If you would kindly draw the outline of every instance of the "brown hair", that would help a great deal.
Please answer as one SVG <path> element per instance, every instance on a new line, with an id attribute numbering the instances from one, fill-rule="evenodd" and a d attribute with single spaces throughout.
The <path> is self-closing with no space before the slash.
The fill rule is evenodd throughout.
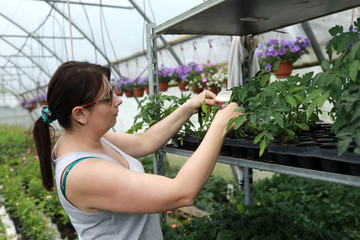
<path id="1" fill-rule="evenodd" d="M 48 105 L 54 119 L 57 119 L 61 127 L 65 129 L 71 129 L 71 116 L 73 108 L 93 101 L 104 88 L 103 77 L 105 75 L 109 81 L 110 77 L 110 69 L 100 65 L 83 62 L 70 61 L 62 64 L 56 71 L 49 82 L 47 95 Z M 54 177 L 52 169 L 52 163 L 51 156 L 52 146 L 49 128 L 51 126 L 43 121 L 42 117 L 36 120 L 33 129 L 33 136 L 40 162 L 40 168 L 43 186 L 49 191 L 53 191 L 54 181 Z"/>

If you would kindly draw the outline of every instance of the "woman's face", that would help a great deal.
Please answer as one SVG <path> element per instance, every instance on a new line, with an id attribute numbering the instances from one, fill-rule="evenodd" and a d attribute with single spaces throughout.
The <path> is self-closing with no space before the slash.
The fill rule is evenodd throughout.
<path id="1" fill-rule="evenodd" d="M 102 99 L 110 97 L 113 101 L 107 100 L 103 101 L 91 106 L 91 124 L 94 124 L 94 127 L 102 127 L 107 129 L 106 132 L 116 124 L 116 119 L 118 112 L 118 107 L 121 103 L 122 105 L 122 100 L 116 95 L 112 93 L 111 85 L 107 78 L 104 76 L 103 80 L 105 85 L 102 92 L 98 95 L 98 99 Z M 109 93 L 113 94 L 111 95 L 113 96 L 109 96 Z"/>

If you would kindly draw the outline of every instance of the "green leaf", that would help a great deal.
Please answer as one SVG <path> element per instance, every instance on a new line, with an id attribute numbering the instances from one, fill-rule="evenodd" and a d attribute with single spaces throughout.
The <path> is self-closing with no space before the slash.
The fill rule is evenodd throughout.
<path id="1" fill-rule="evenodd" d="M 262 142 L 260 144 L 259 156 L 263 156 L 262 155 L 264 152 L 266 148 L 270 141 L 266 138 L 264 138 Z"/>
<path id="2" fill-rule="evenodd" d="M 295 132 L 294 131 L 290 129 L 286 129 L 286 132 L 291 136 L 295 136 Z"/>
<path id="3" fill-rule="evenodd" d="M 330 62 L 328 60 L 324 60 L 321 62 L 321 66 L 323 70 L 324 68 L 324 71 L 329 71 L 330 69 Z"/>
<path id="4" fill-rule="evenodd" d="M 233 123 L 234 123 L 237 118 L 231 118 L 228 123 L 227 126 L 226 132 L 227 131 L 228 131 L 231 127 Z"/>
<path id="5" fill-rule="evenodd" d="M 301 96 L 297 94 L 294 95 L 294 96 L 298 101 L 299 103 L 303 103 L 304 102 L 304 98 Z"/>
<path id="6" fill-rule="evenodd" d="M 284 126 L 284 122 L 282 114 L 278 112 L 275 112 L 273 117 L 274 117 L 275 122 L 280 125 L 281 128 L 285 127 Z"/>
<path id="7" fill-rule="evenodd" d="M 356 81 L 359 69 L 360 63 L 360 61 L 359 60 L 355 60 L 351 62 L 349 68 L 349 77 L 354 81 Z"/>
<path id="8" fill-rule="evenodd" d="M 309 130 L 309 126 L 305 123 L 302 123 L 300 124 L 296 124 L 300 129 L 308 131 L 306 130 Z"/>
<path id="9" fill-rule="evenodd" d="M 234 128 L 235 130 L 242 126 L 242 125 L 246 120 L 246 115 L 240 115 L 240 116 L 236 118 Z"/>
<path id="10" fill-rule="evenodd" d="M 313 102 L 309 105 L 308 110 L 307 117 L 309 118 L 312 114 L 317 104 L 316 102 Z"/>
<path id="11" fill-rule="evenodd" d="M 320 95 L 323 91 L 323 89 L 316 89 L 310 93 L 305 99 L 305 102 L 307 102 L 315 98 Z"/>
<path id="12" fill-rule="evenodd" d="M 243 107 L 238 107 L 238 108 L 234 110 L 234 112 L 238 112 L 243 113 L 247 110 Z"/>
<path id="13" fill-rule="evenodd" d="M 289 91 L 289 93 L 298 92 L 296 91 L 304 90 L 308 89 L 308 87 L 299 85 L 299 86 L 292 87 Z"/>
<path id="14" fill-rule="evenodd" d="M 270 133 L 269 132 L 265 132 L 265 136 L 270 140 L 274 140 L 274 136 Z"/>
<path id="15" fill-rule="evenodd" d="M 339 156 L 343 154 L 347 150 L 349 146 L 352 141 L 352 137 L 350 136 L 351 137 L 346 137 L 342 138 L 339 140 L 337 145 L 338 149 L 338 154 Z"/>
<path id="16" fill-rule="evenodd" d="M 254 142 L 254 144 L 258 143 L 261 139 L 266 133 L 266 131 L 259 133 L 255 138 L 253 142 Z"/>
<path id="17" fill-rule="evenodd" d="M 353 122 L 358 118 L 360 117 L 360 108 L 356 108 L 355 111 L 354 110 L 351 116 L 351 122 Z"/>
<path id="18" fill-rule="evenodd" d="M 333 36 L 337 36 L 336 35 L 343 32 L 343 27 L 339 25 L 337 25 L 329 29 L 329 33 Z"/>
<path id="19" fill-rule="evenodd" d="M 297 105 L 296 100 L 293 96 L 289 95 L 288 94 L 285 98 L 287 103 L 289 103 L 291 106 L 296 107 Z"/>
<path id="20" fill-rule="evenodd" d="M 270 80 L 271 74 L 265 74 L 263 75 L 262 75 L 260 83 L 261 88 L 262 87 L 266 86 L 267 82 Z"/>

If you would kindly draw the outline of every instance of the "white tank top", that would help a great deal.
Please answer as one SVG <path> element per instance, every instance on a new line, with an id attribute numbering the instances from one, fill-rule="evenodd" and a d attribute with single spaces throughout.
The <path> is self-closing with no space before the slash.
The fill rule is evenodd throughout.
<path id="1" fill-rule="evenodd" d="M 79 240 L 88 240 L 92 239 L 109 240 L 135 240 L 139 239 L 150 240 L 162 240 L 163 236 L 160 225 L 160 218 L 159 214 L 131 214 L 112 212 L 103 210 L 103 211 L 96 213 L 87 213 L 80 210 L 67 201 L 61 191 L 61 176 L 65 168 L 78 159 L 86 157 L 95 157 L 104 159 L 118 164 L 120 164 L 108 156 L 103 154 L 86 152 L 73 152 L 54 160 L 54 153 L 52 157 L 55 168 L 55 173 L 57 190 L 60 202 L 64 209 L 69 215 L 71 222 L 78 234 Z M 128 155 L 119 149 L 104 138 L 100 139 L 102 141 L 111 147 L 125 158 L 131 171 L 144 172 L 144 169 L 141 163 L 136 159 Z"/>

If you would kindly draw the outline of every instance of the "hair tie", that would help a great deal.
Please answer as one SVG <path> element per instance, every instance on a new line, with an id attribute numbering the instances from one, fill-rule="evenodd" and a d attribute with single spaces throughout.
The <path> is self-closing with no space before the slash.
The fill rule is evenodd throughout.
<path id="1" fill-rule="evenodd" d="M 42 110 L 42 118 L 45 123 L 50 124 L 55 120 L 54 114 L 52 112 L 49 108 L 48 106 L 44 106 Z"/>

